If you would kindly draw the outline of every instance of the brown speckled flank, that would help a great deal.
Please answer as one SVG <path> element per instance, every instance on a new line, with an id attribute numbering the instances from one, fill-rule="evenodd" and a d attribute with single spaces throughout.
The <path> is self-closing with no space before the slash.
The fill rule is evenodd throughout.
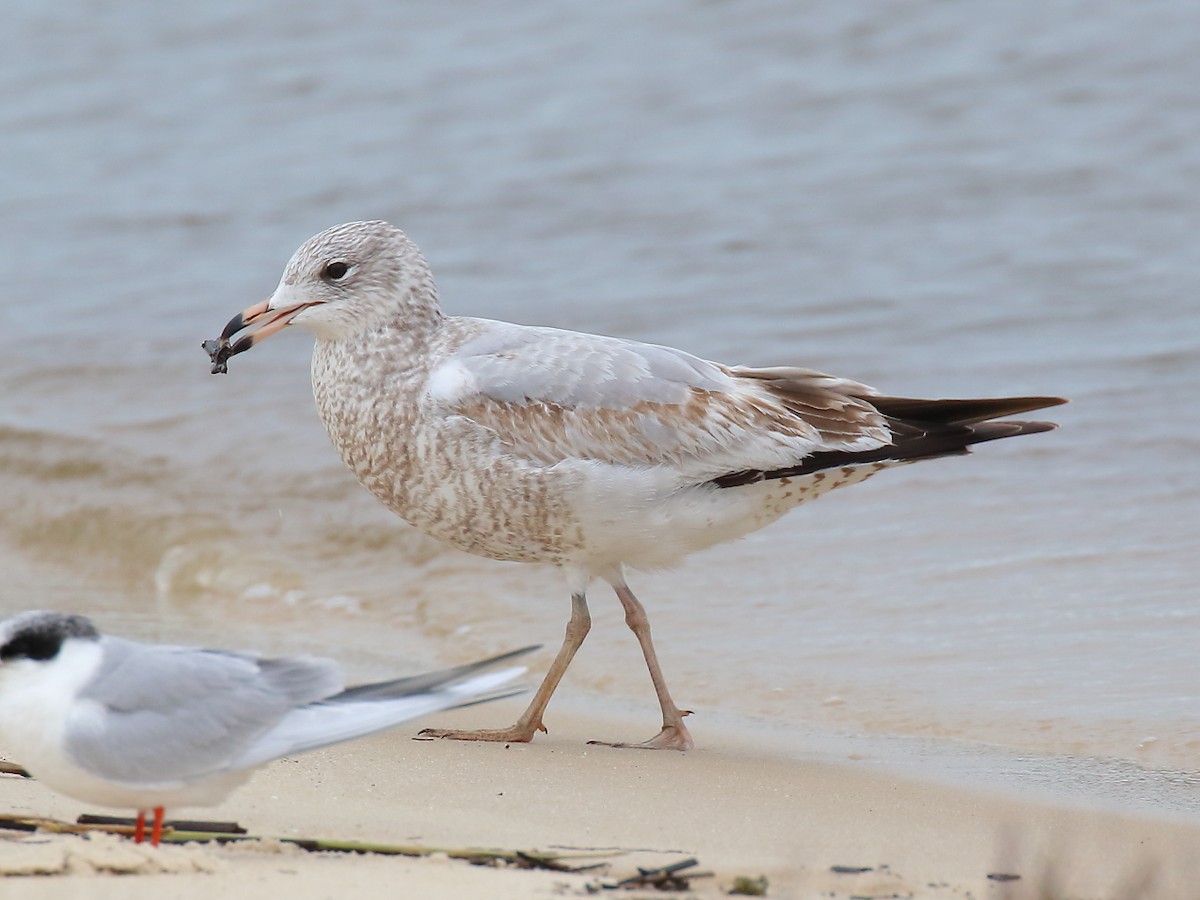
<path id="1" fill-rule="evenodd" d="M 641 644 L 662 709 L 663 729 L 642 747 L 688 749 L 693 743 L 658 667 L 644 610 L 623 579 L 625 567 L 652 569 L 675 565 L 688 554 L 760 529 L 801 503 L 905 462 L 965 452 L 971 444 L 1052 429 L 1050 423 L 991 420 L 1064 402 L 1053 396 L 937 401 L 885 397 L 864 384 L 796 367 L 748 368 L 715 364 L 675 349 L 614 338 L 441 314 L 430 269 L 406 235 L 384 222 L 358 222 L 335 227 L 309 240 L 294 254 L 272 298 L 234 318 L 225 334 L 256 327 L 247 346 L 289 324 L 307 326 L 317 337 L 311 373 L 318 410 L 336 449 L 364 487 L 412 525 L 463 550 L 495 559 L 552 564 L 564 570 L 574 599 L 565 642 L 529 708 L 513 728 L 486 732 L 439 732 L 445 737 L 527 742 L 542 725 L 542 712 L 591 624 L 584 591 L 595 576 L 611 583 Z"/>

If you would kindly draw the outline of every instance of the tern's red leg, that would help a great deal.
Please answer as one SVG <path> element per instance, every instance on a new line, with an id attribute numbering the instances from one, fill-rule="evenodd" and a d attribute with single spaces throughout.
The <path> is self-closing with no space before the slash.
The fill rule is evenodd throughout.
<path id="1" fill-rule="evenodd" d="M 134 839 L 135 843 L 143 843 L 145 836 L 145 810 L 138 810 L 136 820 Z"/>
<path id="2" fill-rule="evenodd" d="M 163 828 L 164 811 L 164 807 L 159 806 L 154 809 L 154 816 L 151 837 L 151 844 L 155 847 L 159 846 Z"/>

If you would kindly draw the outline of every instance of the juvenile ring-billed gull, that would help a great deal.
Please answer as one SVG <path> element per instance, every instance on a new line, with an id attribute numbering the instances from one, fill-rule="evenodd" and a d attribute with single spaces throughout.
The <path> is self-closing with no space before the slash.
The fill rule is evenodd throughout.
<path id="1" fill-rule="evenodd" d="M 513 694 L 497 690 L 527 670 L 517 665 L 490 672 L 535 647 L 448 670 L 344 689 L 339 668 L 330 660 L 307 657 L 267 659 L 221 651 L 142 643 L 101 634 L 86 616 L 32 610 L 0 623 L 0 740 L 30 773 L 56 791 L 87 802 L 138 810 L 136 841 L 143 841 L 146 810 L 154 810 L 152 844 L 159 842 L 165 807 L 215 805 L 251 776 L 255 768 L 276 759 L 354 739 L 436 711 Z"/>
<path id="2" fill-rule="evenodd" d="M 585 590 L 594 577 L 613 586 L 642 649 L 663 714 L 662 732 L 636 747 L 688 749 L 694 744 L 660 671 L 644 609 L 626 583 L 624 570 L 672 567 L 688 554 L 760 529 L 802 502 L 901 463 L 965 452 L 971 444 L 1052 429 L 1053 423 L 990 420 L 1065 402 L 1052 396 L 938 401 L 887 397 L 863 384 L 801 368 L 749 368 L 712 363 L 675 349 L 622 339 L 442 314 L 430 268 L 403 232 L 383 221 L 341 224 L 309 239 L 295 252 L 272 296 L 232 318 L 217 341 L 205 341 L 215 372 L 225 371 L 228 359 L 292 323 L 316 334 L 311 376 L 318 410 L 334 445 L 362 484 L 392 510 L 422 531 L 472 553 L 496 559 L 557 565 L 565 573 L 573 602 L 564 642 L 528 709 L 511 729 L 431 732 L 447 738 L 527 742 L 541 729 L 545 707 L 591 625 Z"/>

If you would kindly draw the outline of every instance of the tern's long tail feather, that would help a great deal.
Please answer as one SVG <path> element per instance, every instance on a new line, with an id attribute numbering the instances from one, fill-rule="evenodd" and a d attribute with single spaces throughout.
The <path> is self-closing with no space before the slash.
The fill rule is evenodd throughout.
<path id="1" fill-rule="evenodd" d="M 323 700 L 295 709 L 253 743 L 230 767 L 234 769 L 258 765 L 280 757 L 306 752 L 361 737 L 434 712 L 509 697 L 521 690 L 504 687 L 527 671 L 524 666 L 495 667 L 540 648 L 531 646 L 492 658 L 443 671 L 353 687 Z"/>
<path id="2" fill-rule="evenodd" d="M 530 646 L 493 657 L 449 669 L 382 682 L 355 686 L 328 698 L 323 702 L 334 703 L 371 700 L 395 699 L 406 696 L 450 687 L 489 669 L 493 669 L 536 650 L 540 646 Z"/>

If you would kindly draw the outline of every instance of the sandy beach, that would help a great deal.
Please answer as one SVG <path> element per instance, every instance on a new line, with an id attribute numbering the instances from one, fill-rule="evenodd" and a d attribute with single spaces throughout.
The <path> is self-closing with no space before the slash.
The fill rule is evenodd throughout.
<path id="1" fill-rule="evenodd" d="M 713 877 L 691 880 L 690 893 L 698 897 L 725 896 L 739 876 L 768 878 L 768 897 L 1193 897 L 1200 877 L 1200 825 L 990 793 L 892 775 L 868 759 L 809 763 L 760 753 L 752 742 L 730 735 L 689 753 L 633 751 L 586 745 L 587 739 L 631 724 L 557 713 L 552 733 L 524 747 L 411 740 L 412 728 L 270 765 L 220 807 L 200 813 L 206 819 L 235 820 L 255 834 L 472 848 L 609 854 L 606 868 L 586 875 L 485 867 L 438 857 L 424 859 L 307 852 L 273 843 L 232 846 L 137 847 L 122 839 L 15 835 L 0 842 L 0 866 L 7 871 L 56 870 L 69 874 L 7 876 L 0 889 L 5 898 L 247 896 L 256 893 L 300 898 L 397 896 L 523 898 L 586 895 L 598 885 L 692 857 Z M 5 812 L 73 819 L 87 809 L 30 781 L 6 776 L 0 784 Z M 443 714 L 447 724 L 500 724 L 507 712 L 500 708 Z M 1021 875 L 1019 880 L 997 881 L 989 874 Z"/>

